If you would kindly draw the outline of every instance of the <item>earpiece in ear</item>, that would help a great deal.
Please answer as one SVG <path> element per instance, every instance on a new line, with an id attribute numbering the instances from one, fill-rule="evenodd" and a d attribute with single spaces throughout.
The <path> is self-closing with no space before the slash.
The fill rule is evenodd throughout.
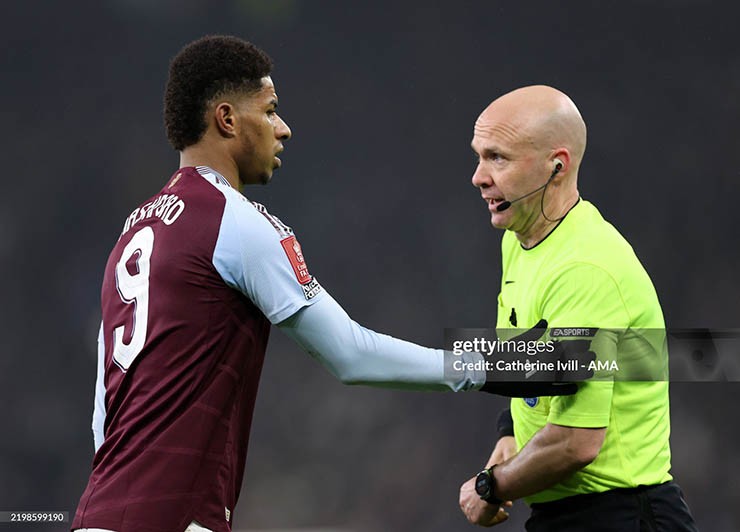
<path id="1" fill-rule="evenodd" d="M 556 159 L 553 160 L 554 164 L 554 173 L 557 173 L 562 169 L 563 165 L 562 161 L 561 160 L 556 158 Z"/>

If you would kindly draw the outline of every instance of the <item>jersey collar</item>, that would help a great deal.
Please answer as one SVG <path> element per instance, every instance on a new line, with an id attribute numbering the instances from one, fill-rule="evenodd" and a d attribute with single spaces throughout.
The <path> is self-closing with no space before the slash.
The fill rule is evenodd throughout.
<path id="1" fill-rule="evenodd" d="M 546 240 L 552 235 L 575 207 L 581 203 L 581 198 L 580 195 L 576 202 L 566 213 L 558 222 L 548 234 L 541 240 L 531 247 L 527 248 L 520 244 L 521 249 L 524 251 L 530 251 L 536 248 Z"/>
<path id="2" fill-rule="evenodd" d="M 218 182 L 227 186 L 233 188 L 226 178 L 218 172 L 207 166 L 196 166 L 195 168 L 200 175 L 207 178 L 210 174 Z"/>

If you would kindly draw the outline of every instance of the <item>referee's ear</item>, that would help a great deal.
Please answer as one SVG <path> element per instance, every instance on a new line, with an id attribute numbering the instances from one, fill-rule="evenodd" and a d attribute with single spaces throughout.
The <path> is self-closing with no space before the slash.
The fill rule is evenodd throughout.
<path id="1" fill-rule="evenodd" d="M 563 147 L 556 150 L 551 154 L 550 165 L 550 171 L 553 180 L 558 180 L 559 177 L 568 175 L 572 168 L 572 159 L 569 150 Z"/>

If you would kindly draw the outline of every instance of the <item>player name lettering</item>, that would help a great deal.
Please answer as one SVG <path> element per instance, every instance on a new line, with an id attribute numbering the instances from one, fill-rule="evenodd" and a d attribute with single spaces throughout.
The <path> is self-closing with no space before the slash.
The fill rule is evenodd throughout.
<path id="1" fill-rule="evenodd" d="M 126 220 L 123 230 L 121 234 L 125 234 L 128 230 L 142 220 L 150 218 L 154 216 L 161 219 L 164 224 L 170 225 L 176 221 L 185 209 L 185 203 L 176 194 L 162 194 L 153 200 L 134 210 Z"/>

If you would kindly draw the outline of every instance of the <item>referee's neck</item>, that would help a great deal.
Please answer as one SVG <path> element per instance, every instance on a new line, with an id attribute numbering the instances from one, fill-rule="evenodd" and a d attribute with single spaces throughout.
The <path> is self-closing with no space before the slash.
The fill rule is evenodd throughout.
<path id="1" fill-rule="evenodd" d="M 545 224 L 540 227 L 538 231 L 529 235 L 522 235 L 518 233 L 516 234 L 517 238 L 520 242 L 521 247 L 526 250 L 532 249 L 546 239 L 557 226 L 560 222 L 549 222 L 543 219 Z"/>
<path id="2" fill-rule="evenodd" d="M 546 239 L 557 227 L 567 215 L 574 206 L 581 200 L 577 190 L 571 195 L 556 209 L 555 208 L 551 214 L 546 205 L 541 209 L 537 217 L 526 233 L 515 233 L 523 249 L 532 249 Z"/>

